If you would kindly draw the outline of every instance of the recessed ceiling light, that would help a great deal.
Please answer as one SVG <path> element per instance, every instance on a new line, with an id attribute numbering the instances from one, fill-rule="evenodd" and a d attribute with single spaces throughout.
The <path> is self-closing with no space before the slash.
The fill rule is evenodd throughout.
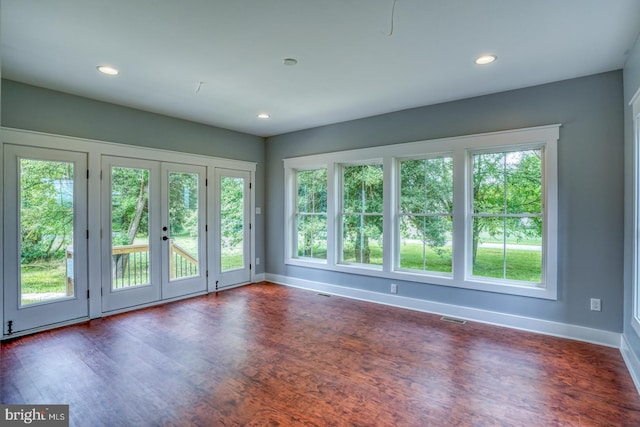
<path id="1" fill-rule="evenodd" d="M 266 113 L 259 113 L 257 116 L 258 118 L 263 119 L 269 119 L 270 117 L 270 115 Z"/>
<path id="2" fill-rule="evenodd" d="M 497 55 L 482 55 L 475 60 L 475 63 L 479 65 L 484 65 L 489 64 L 493 62 L 497 59 Z"/>
<path id="3" fill-rule="evenodd" d="M 119 71 L 115 68 L 107 65 L 99 65 L 101 66 L 97 66 L 97 70 L 102 73 L 104 74 L 113 76 L 118 75 Z"/>
<path id="4" fill-rule="evenodd" d="M 298 62 L 296 59 L 292 58 L 286 58 L 282 60 L 283 64 L 289 66 L 293 66 L 297 64 Z"/>

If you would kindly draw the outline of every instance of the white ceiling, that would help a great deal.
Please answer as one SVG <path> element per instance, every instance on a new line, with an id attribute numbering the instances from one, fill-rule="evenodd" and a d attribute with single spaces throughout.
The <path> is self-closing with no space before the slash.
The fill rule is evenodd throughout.
<path id="1" fill-rule="evenodd" d="M 272 135 L 394 111 L 598 73 L 622 68 L 640 28 L 640 0 L 397 0 L 393 14 L 393 0 L 1 0 L 1 24 L 2 77 L 39 86 L 261 136 Z M 473 59 L 484 52 L 496 54 L 499 60 L 488 66 L 476 66 Z M 110 64 L 120 69 L 120 76 L 110 78 L 95 71 L 99 64 Z M 299 64 L 285 67 L 281 60 L 295 57 Z M 259 112 L 268 112 L 272 117 L 266 121 L 257 118 Z"/>

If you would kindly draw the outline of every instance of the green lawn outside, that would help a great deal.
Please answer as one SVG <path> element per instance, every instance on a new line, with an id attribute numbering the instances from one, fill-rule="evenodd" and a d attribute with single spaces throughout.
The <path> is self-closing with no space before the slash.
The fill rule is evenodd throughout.
<path id="1" fill-rule="evenodd" d="M 452 265 L 451 249 L 447 247 L 441 249 L 440 254 L 428 246 L 426 250 L 426 263 L 423 267 L 423 251 L 421 243 L 404 243 L 400 249 L 400 267 L 403 269 L 449 273 L 452 271 Z M 507 249 L 507 264 L 506 279 L 539 283 L 541 279 L 541 252 L 533 250 Z M 479 247 L 476 262 L 473 269 L 473 275 L 482 277 L 495 278 L 503 278 L 503 254 L 500 248 L 487 248 Z M 370 265 L 382 265 L 382 249 L 375 243 L 370 243 Z M 343 256 L 344 262 L 357 262 L 352 249 L 347 247 L 344 252 Z M 326 253 L 326 248 L 316 248 L 313 253 Z"/>
<path id="2" fill-rule="evenodd" d="M 23 294 L 27 293 L 45 293 L 66 292 L 66 269 L 64 260 L 56 262 L 51 262 L 38 264 L 26 265 L 22 267 L 22 273 L 21 282 Z"/>
<path id="3" fill-rule="evenodd" d="M 429 271 L 447 273 L 452 273 L 452 256 L 450 247 L 442 248 L 440 254 L 431 248 L 427 247 L 424 266 L 424 270 Z M 407 269 L 423 270 L 423 250 L 420 244 L 413 243 L 401 244 L 400 255 L 400 268 Z"/>
<path id="4" fill-rule="evenodd" d="M 243 254 L 229 254 L 221 256 L 221 269 L 223 272 L 229 270 L 241 268 L 244 266 L 243 259 Z"/>
<path id="5" fill-rule="evenodd" d="M 22 294 L 65 292 L 66 288 L 66 275 L 65 264 L 62 260 L 57 262 L 28 265 L 22 266 Z M 537 251 L 514 249 L 507 249 L 507 279 L 535 282 L 541 282 L 541 253 Z M 476 264 L 473 269 L 473 274 L 480 277 L 502 278 L 503 274 L 503 257 L 502 250 L 497 248 L 481 248 L 478 251 Z M 422 255 L 422 246 L 418 243 L 409 243 L 401 245 L 401 268 L 406 269 L 423 270 Z M 451 272 L 451 248 L 444 248 L 440 254 L 428 247 L 426 255 L 426 270 L 437 272 Z M 222 257 L 222 271 L 242 267 L 242 254 Z M 377 244 L 371 244 L 371 264 L 376 265 L 382 265 L 382 250 Z M 356 262 L 352 251 L 346 250 L 345 255 L 345 262 Z M 326 248 L 316 248 L 313 253 L 326 255 Z"/>
<path id="6" fill-rule="evenodd" d="M 27 305 L 44 301 L 48 299 L 57 298 L 57 296 L 46 298 L 34 298 L 35 294 L 47 294 L 56 293 L 61 295 L 58 297 L 64 297 L 66 292 L 66 272 L 65 259 L 52 262 L 28 265 L 22 266 L 21 279 L 22 294 L 21 305 Z"/>
<path id="7" fill-rule="evenodd" d="M 507 249 L 506 278 L 512 280 L 517 280 L 537 283 L 541 282 L 541 251 L 535 251 L 511 249 Z M 497 248 L 479 248 L 475 264 L 473 268 L 473 274 L 476 276 L 498 278 L 502 278 L 504 273 L 502 260 L 503 256 L 502 250 Z"/>
<path id="8" fill-rule="evenodd" d="M 534 245 L 538 245 L 538 246 L 542 244 L 542 239 L 533 237 L 525 237 L 517 239 L 509 236 L 506 240 L 507 244 Z M 499 238 L 491 237 L 487 232 L 481 232 L 479 238 L 482 243 L 503 243 L 503 239 Z"/>

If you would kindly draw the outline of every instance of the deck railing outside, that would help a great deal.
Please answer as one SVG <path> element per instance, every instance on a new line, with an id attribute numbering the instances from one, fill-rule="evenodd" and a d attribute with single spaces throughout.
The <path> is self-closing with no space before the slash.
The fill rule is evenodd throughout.
<path id="1" fill-rule="evenodd" d="M 112 275 L 112 285 L 114 289 L 125 288 L 150 283 L 149 244 L 135 244 L 131 245 L 114 246 L 112 249 L 112 266 L 113 270 Z M 198 261 L 188 250 L 178 245 L 173 239 L 169 239 L 170 255 L 169 275 L 170 279 L 176 279 L 194 276 L 198 274 Z"/>
<path id="2" fill-rule="evenodd" d="M 136 244 L 132 245 L 112 246 L 112 287 L 115 289 L 123 288 L 150 283 L 149 270 L 149 244 Z"/>

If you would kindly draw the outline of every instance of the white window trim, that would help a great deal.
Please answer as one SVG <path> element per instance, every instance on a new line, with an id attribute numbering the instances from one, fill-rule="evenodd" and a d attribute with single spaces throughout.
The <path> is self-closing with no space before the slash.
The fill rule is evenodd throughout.
<path id="1" fill-rule="evenodd" d="M 297 210 L 298 202 L 297 197 L 297 173 L 300 172 L 327 169 L 326 165 L 321 165 L 323 166 L 304 168 L 299 168 L 292 171 L 290 170 L 286 171 L 292 174 L 293 185 L 296 189 L 296 191 L 293 195 L 293 201 L 291 205 L 293 209 L 291 221 L 291 227 L 290 234 L 292 238 L 288 241 L 290 242 L 290 250 L 292 257 L 306 261 L 315 263 L 324 264 L 328 263 L 326 259 L 301 256 L 297 256 L 299 247 L 297 238 L 292 237 L 297 236 L 296 216 L 299 212 Z M 328 217 L 329 211 L 328 210 L 323 214 Z M 308 215 L 323 215 L 320 213 L 314 213 Z M 328 174 L 327 176 L 327 193 L 328 189 Z M 327 230 L 329 229 L 327 225 Z"/>
<path id="2" fill-rule="evenodd" d="M 640 233 L 640 227 L 639 223 L 640 219 L 640 89 L 638 89 L 629 104 L 632 110 L 633 124 L 633 175 L 632 191 L 633 193 L 633 244 L 632 267 L 632 309 L 631 324 L 637 335 L 640 336 Z"/>
<path id="3" fill-rule="evenodd" d="M 399 280 L 555 300 L 557 296 L 557 228 L 558 190 L 557 146 L 560 124 L 545 126 L 407 143 L 284 159 L 285 177 L 285 264 L 313 268 Z M 466 258 L 468 241 L 467 220 L 469 205 L 468 181 L 470 173 L 467 166 L 470 150 L 525 148 L 544 147 L 543 180 L 545 246 L 543 254 L 543 287 L 536 287 L 520 282 L 494 281 L 487 279 L 469 276 L 468 260 L 463 261 L 464 269 L 454 264 L 453 275 L 443 275 L 420 272 L 410 272 L 396 269 L 397 247 L 397 173 L 399 160 L 414 157 L 452 155 L 454 162 L 454 203 L 453 228 L 465 232 L 454 232 L 454 263 Z M 382 269 L 358 265 L 339 264 L 338 248 L 340 232 L 338 211 L 341 194 L 337 175 L 343 164 L 362 164 L 381 161 L 383 165 L 384 177 L 383 264 Z M 319 262 L 296 258 L 292 252 L 293 245 L 292 222 L 296 191 L 295 170 L 323 168 L 327 168 L 328 183 L 327 206 L 327 262 Z"/>
<path id="4" fill-rule="evenodd" d="M 294 189 L 285 194 L 285 258 L 301 262 L 305 265 L 311 264 L 324 265 L 328 263 L 329 257 L 333 255 L 329 245 L 329 241 L 332 237 L 329 232 L 330 213 L 331 211 L 329 205 L 332 205 L 331 201 L 327 195 L 327 260 L 297 256 L 297 241 L 295 237 L 297 234 L 296 224 L 297 188 L 297 172 L 309 170 L 327 169 L 327 191 L 328 195 L 331 193 L 330 186 L 331 177 L 326 163 L 313 164 L 315 163 L 305 164 L 302 162 L 294 168 L 285 168 L 285 187 Z"/>
<path id="5" fill-rule="evenodd" d="M 527 150 L 541 150 L 543 158 L 542 164 L 543 186 L 542 192 L 543 196 L 543 231 L 548 231 L 549 216 L 546 207 L 545 198 L 547 182 L 549 178 L 545 173 L 545 169 L 547 153 L 546 144 L 542 143 L 536 143 L 532 144 L 523 144 L 512 146 L 495 147 L 491 149 L 467 150 L 467 168 L 468 166 L 467 185 L 467 195 L 466 206 L 471 218 L 473 209 L 473 175 L 472 171 L 473 165 L 471 159 L 473 155 L 477 154 Z M 465 253 L 465 259 L 466 267 L 464 271 L 465 275 L 465 280 L 470 282 L 505 284 L 512 286 L 522 286 L 531 287 L 526 282 L 504 279 L 494 279 L 487 277 L 477 276 L 473 275 L 472 268 L 471 251 L 466 250 Z M 542 257 L 543 261 L 542 270 L 542 283 L 547 283 L 546 276 L 547 269 L 546 264 L 551 261 L 543 253 Z M 471 228 L 467 226 L 465 243 L 471 244 L 473 237 L 473 232 Z M 543 238 L 543 251 L 547 251 L 548 247 L 547 243 L 551 238 L 547 232 Z"/>
<path id="6" fill-rule="evenodd" d="M 445 272 L 427 271 L 413 270 L 400 267 L 400 248 L 401 244 L 400 233 L 400 213 L 401 179 L 399 175 L 401 172 L 401 164 L 403 161 L 418 160 L 425 160 L 443 158 L 449 158 L 453 161 L 453 152 L 436 152 L 419 156 L 399 157 L 395 159 L 397 170 L 396 179 L 394 185 L 396 197 L 393 198 L 395 211 L 396 215 L 396 219 L 393 223 L 394 236 L 398 236 L 394 240 L 393 266 L 395 272 L 402 273 L 425 275 L 448 278 L 453 278 L 453 272 L 449 273 Z M 453 222 L 453 211 L 451 215 Z M 455 190 L 454 195 L 455 198 Z"/>
<path id="7" fill-rule="evenodd" d="M 343 238 L 344 232 L 343 225 L 344 195 L 343 191 L 344 185 L 344 168 L 352 166 L 381 165 L 383 168 L 383 176 L 384 178 L 384 164 L 383 159 L 373 159 L 375 160 L 343 162 L 337 165 L 336 171 L 338 174 L 337 178 L 339 192 L 337 194 L 339 199 L 336 220 L 336 224 L 338 228 L 337 233 L 330 233 L 335 234 L 337 246 L 336 257 L 336 264 L 343 266 L 362 268 L 380 272 L 384 266 L 369 264 L 344 261 L 343 258 L 344 245 Z M 383 232 L 383 257 L 385 252 L 384 247 L 385 236 Z M 358 213 L 364 216 L 369 215 L 378 215 L 367 213 Z M 384 211 L 380 213 L 384 220 L 385 216 Z M 383 203 L 383 209 L 387 205 Z M 383 187 L 383 195 L 385 192 Z M 383 185 L 385 180 L 383 179 Z"/>

